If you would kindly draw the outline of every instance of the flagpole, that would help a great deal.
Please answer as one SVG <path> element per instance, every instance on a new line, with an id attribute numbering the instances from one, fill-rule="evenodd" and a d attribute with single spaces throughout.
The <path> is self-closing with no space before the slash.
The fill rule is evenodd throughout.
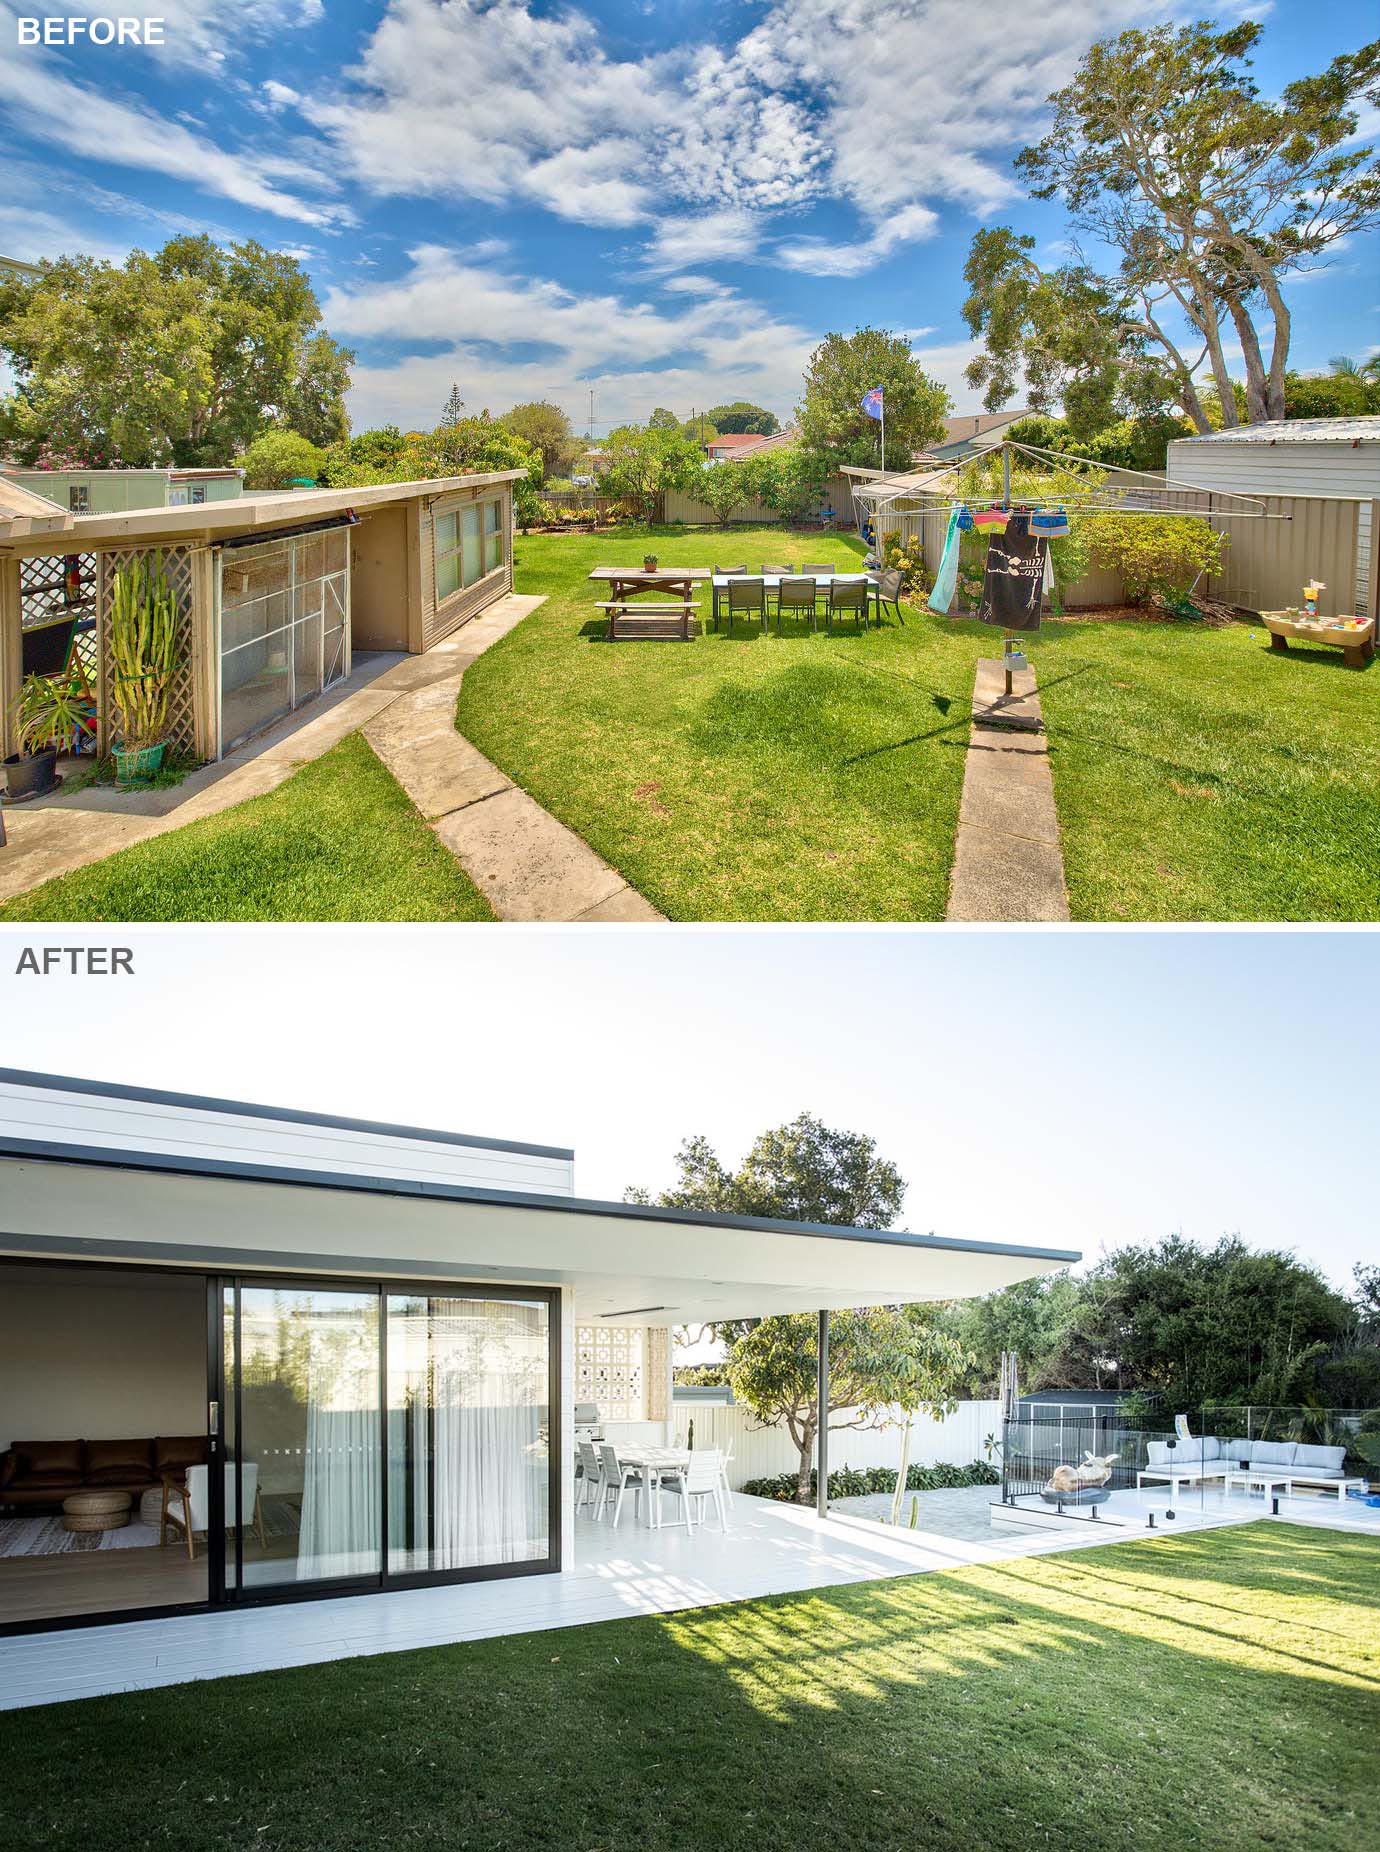
<path id="1" fill-rule="evenodd" d="M 880 390 L 881 410 L 881 418 L 880 422 L 881 432 L 881 470 L 884 477 L 886 472 L 885 457 L 885 397 L 884 388 Z"/>

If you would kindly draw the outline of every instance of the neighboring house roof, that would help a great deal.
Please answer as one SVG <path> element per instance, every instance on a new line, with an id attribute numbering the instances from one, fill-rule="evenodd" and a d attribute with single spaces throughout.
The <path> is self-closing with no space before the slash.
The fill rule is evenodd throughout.
<path id="1" fill-rule="evenodd" d="M 1028 408 L 1021 407 L 996 413 L 964 414 L 951 416 L 945 420 L 944 445 L 950 445 L 1004 427 L 1028 415 Z"/>
<path id="2" fill-rule="evenodd" d="M 1355 445 L 1380 442 L 1380 415 L 1363 415 L 1344 417 L 1269 421 L 1171 440 L 1174 447 L 1233 444 L 1274 445 L 1279 443 L 1346 442 Z"/>

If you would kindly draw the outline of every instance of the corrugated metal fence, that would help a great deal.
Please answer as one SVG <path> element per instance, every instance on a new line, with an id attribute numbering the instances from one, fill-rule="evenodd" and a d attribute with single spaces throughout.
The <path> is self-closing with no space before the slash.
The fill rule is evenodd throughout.
<path id="1" fill-rule="evenodd" d="M 729 1478 L 735 1489 L 749 1479 L 767 1477 L 796 1470 L 799 1457 L 785 1427 L 761 1428 L 741 1406 L 676 1404 L 673 1425 L 684 1436 L 693 1418 L 695 1448 L 733 1449 Z M 992 1401 L 964 1401 L 950 1418 L 941 1422 L 919 1414 L 913 1419 L 910 1455 L 912 1463 L 965 1465 L 984 1458 L 986 1437 L 1000 1434 L 999 1403 Z M 899 1467 L 902 1413 L 892 1412 L 896 1425 L 859 1429 L 836 1426 L 845 1417 L 836 1412 L 830 1432 L 829 1455 L 831 1468 Z"/>

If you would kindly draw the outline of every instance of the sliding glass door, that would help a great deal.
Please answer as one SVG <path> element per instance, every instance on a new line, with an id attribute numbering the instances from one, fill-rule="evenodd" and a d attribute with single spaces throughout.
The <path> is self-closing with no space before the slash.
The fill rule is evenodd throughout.
<path id="1" fill-rule="evenodd" d="M 549 1307 L 543 1302 L 391 1292 L 387 1297 L 389 1494 L 388 1505 L 388 1570 L 397 1576 L 545 1559 L 549 1552 Z"/>
<path id="2" fill-rule="evenodd" d="M 224 1594 L 230 1600 L 334 1586 L 383 1586 L 555 1566 L 555 1463 L 552 1434 L 555 1329 L 551 1296 L 299 1281 L 243 1280 L 224 1282 Z"/>

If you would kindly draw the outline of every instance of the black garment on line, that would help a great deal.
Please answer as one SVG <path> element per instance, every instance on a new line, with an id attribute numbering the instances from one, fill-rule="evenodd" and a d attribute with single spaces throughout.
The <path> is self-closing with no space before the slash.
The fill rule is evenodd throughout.
<path id="1" fill-rule="evenodd" d="M 989 541 L 979 619 L 1013 631 L 1031 631 L 1039 629 L 1046 549 L 1045 539 L 1031 535 L 1027 516 L 1013 515 L 1004 534 L 994 534 Z"/>

